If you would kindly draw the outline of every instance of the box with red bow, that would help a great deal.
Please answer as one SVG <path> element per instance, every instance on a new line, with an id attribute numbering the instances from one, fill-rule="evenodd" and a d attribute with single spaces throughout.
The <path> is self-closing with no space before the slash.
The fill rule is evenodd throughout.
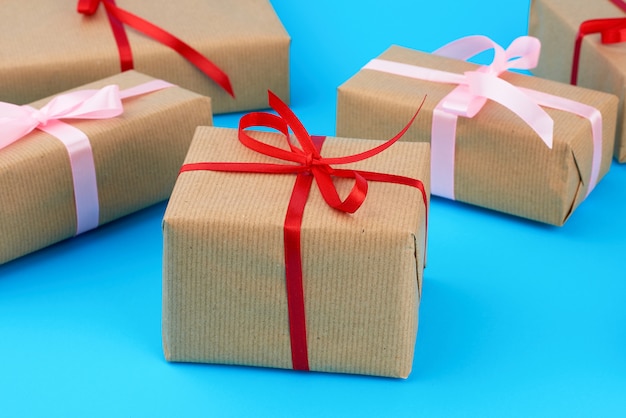
<path id="1" fill-rule="evenodd" d="M 411 111 L 425 94 L 427 98 L 419 117 L 403 138 L 407 140 L 430 142 L 432 155 L 431 187 L 432 194 L 555 225 L 562 225 L 609 169 L 613 150 L 617 101 L 616 96 L 512 72 L 508 69 L 532 69 L 538 58 L 540 45 L 536 38 L 526 37 L 517 38 L 506 50 L 484 36 L 471 36 L 448 44 L 432 54 L 394 46 L 370 62 L 338 89 L 337 122 L 337 135 L 342 136 L 377 139 L 385 138 L 401 120 L 410 116 Z M 490 49 L 495 51 L 491 65 L 479 66 L 464 60 Z"/>
<path id="2" fill-rule="evenodd" d="M 149 0 L 66 0 L 42 1 L 4 0 L 0 17 L 0 37 L 3 41 L 0 50 L 0 100 L 17 104 L 23 104 L 134 68 L 138 71 L 212 98 L 214 112 L 222 113 L 266 107 L 266 90 L 271 89 L 287 101 L 289 97 L 289 51 L 290 39 L 268 0 Z"/>
<path id="3" fill-rule="evenodd" d="M 0 264 L 82 232 L 167 198 L 173 188 L 176 177 L 197 126 L 211 123 L 211 99 L 133 71 L 129 71 L 26 106 L 0 103 L 0 249 Z"/>
<path id="4" fill-rule="evenodd" d="M 280 114 L 254 113 L 242 117 L 240 130 L 208 127 L 198 128 L 164 216 L 163 337 L 166 358 L 171 361 L 220 363 L 334 372 L 406 377 L 412 368 L 424 263 L 428 198 L 429 144 L 376 141 L 310 136 L 289 110 L 274 97 L 272 105 Z M 247 130 L 258 125 L 276 128 L 280 133 Z M 289 126 L 296 135 L 289 136 Z"/>
<path id="5" fill-rule="evenodd" d="M 531 0 L 529 26 L 529 34 L 541 39 L 543 52 L 542 58 L 533 72 L 541 77 L 610 93 L 617 95 L 620 99 L 614 156 L 620 162 L 626 162 L 626 129 L 624 125 L 626 118 L 626 109 L 624 102 L 626 91 L 626 0 Z"/>

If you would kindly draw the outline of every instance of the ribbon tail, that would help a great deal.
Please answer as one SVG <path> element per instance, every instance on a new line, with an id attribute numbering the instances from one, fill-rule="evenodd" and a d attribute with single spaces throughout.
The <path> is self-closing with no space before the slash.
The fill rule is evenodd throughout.
<path id="1" fill-rule="evenodd" d="M 570 85 L 577 85 L 577 81 L 579 69 L 580 57 L 581 49 L 582 45 L 582 41 L 584 34 L 579 30 L 576 37 L 573 55 L 572 62 L 572 69 L 570 77 Z"/>
<path id="2" fill-rule="evenodd" d="M 622 10 L 622 11 L 626 12 L 626 2 L 625 2 L 622 0 L 610 0 L 614 5 Z"/>
<path id="3" fill-rule="evenodd" d="M 268 101 L 271 108 L 274 109 L 291 129 L 305 152 L 310 153 L 319 158 L 319 153 L 312 140 L 310 135 L 302 123 L 288 106 L 275 94 L 271 91 L 268 90 Z"/>
<path id="4" fill-rule="evenodd" d="M 105 4 L 108 12 L 120 21 L 128 25 L 142 33 L 158 41 L 174 50 L 194 65 L 210 78 L 231 96 L 234 98 L 235 96 L 229 77 L 224 71 L 189 45 L 168 32 L 140 17 L 118 7 L 110 5 L 105 0 Z"/>
<path id="5" fill-rule="evenodd" d="M 535 102 L 526 94 L 526 93 L 500 78 L 495 78 L 483 73 L 475 72 L 466 73 L 469 83 L 470 91 L 476 95 L 488 98 L 506 107 L 512 111 L 528 124 L 540 137 L 546 145 L 551 149 L 553 145 L 553 137 L 554 123 L 551 117 Z"/>
<path id="6" fill-rule="evenodd" d="M 0 119 L 0 131 L 3 135 L 0 135 L 0 150 L 12 144 L 27 135 L 35 129 L 36 125 L 35 123 L 20 123 L 20 121 L 9 121 L 5 122 Z"/>
<path id="7" fill-rule="evenodd" d="M 112 9 L 117 7 L 114 0 L 104 0 L 104 3 L 110 25 L 115 39 L 118 46 L 118 52 L 120 60 L 120 68 L 122 72 L 133 69 L 134 67 L 132 49 L 125 30 L 121 19 L 112 12 Z"/>
<path id="8" fill-rule="evenodd" d="M 367 195 L 368 187 L 367 180 L 355 171 L 351 177 L 355 182 L 350 192 L 343 201 L 340 197 L 329 173 L 322 169 L 318 169 L 314 167 L 312 171 L 321 195 L 328 205 L 337 210 L 347 213 L 353 213 L 357 211 L 364 201 Z"/>

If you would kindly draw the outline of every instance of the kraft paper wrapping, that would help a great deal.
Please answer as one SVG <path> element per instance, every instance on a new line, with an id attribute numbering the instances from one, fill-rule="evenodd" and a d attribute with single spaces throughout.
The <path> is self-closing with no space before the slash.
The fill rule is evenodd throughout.
<path id="1" fill-rule="evenodd" d="M 212 123 L 210 99 L 177 87 L 170 88 L 123 100 L 124 113 L 116 118 L 103 120 L 76 120 L 66 121 L 86 134 L 90 141 L 94 157 L 100 206 L 99 217 L 100 225 L 165 199 L 172 191 L 176 177 L 197 126 Z M 68 153 L 64 145 L 56 138 L 37 129 L 27 136 L 0 150 L 0 254 L 0 264 L 74 235 L 76 231 L 76 212 Z M 122 90 L 153 79 L 132 70 L 79 88 L 98 88 L 117 83 Z M 50 100 L 46 99 L 30 104 L 38 109 Z"/>
<path id="2" fill-rule="evenodd" d="M 166 358 L 170 361 L 200 362 L 292 368 L 284 264 L 283 223 L 296 175 L 229 173 L 195 171 L 182 173 L 178 179 L 164 217 L 163 339 Z M 353 216 L 329 208 L 314 185 L 305 208 L 302 229 L 302 252 L 307 335 L 310 370 L 321 371 L 407 377 L 411 370 L 416 334 L 422 280 L 425 236 L 425 209 L 421 194 L 417 188 L 369 181 L 369 192 L 363 205 Z M 236 130 L 199 127 L 184 163 L 205 161 L 272 162 L 277 161 L 249 150 L 239 143 Z M 398 174 L 422 180 L 428 192 L 429 182 L 429 144 L 396 143 L 390 149 L 368 160 L 343 167 Z M 349 155 L 372 148 L 372 141 L 328 138 L 321 151 L 324 157 Z M 279 134 L 254 132 L 254 138 L 282 147 Z M 340 193 L 349 191 L 350 182 L 340 182 Z"/>
<path id="3" fill-rule="evenodd" d="M 531 5 L 529 25 L 529 34 L 540 39 L 542 43 L 542 55 L 537 67 L 533 72 L 539 76 L 566 83 L 570 83 L 574 46 L 580 24 L 585 20 L 605 18 L 626 18 L 626 14 L 608 0 L 532 0 Z M 582 43 L 577 85 L 614 94 L 620 98 L 614 157 L 620 162 L 626 162 L 626 130 L 623 125 L 626 118 L 624 103 L 626 92 L 626 43 L 608 44 L 601 44 L 599 34 L 586 35 Z"/>
<path id="4" fill-rule="evenodd" d="M 539 221 L 561 226 L 584 199 L 590 176 L 593 146 L 589 121 L 571 113 L 544 108 L 555 121 L 554 145 L 550 150 L 531 128 L 511 111 L 496 103 L 489 101 L 473 119 L 458 117 L 455 164 L 455 195 L 457 200 Z M 363 138 L 382 139 L 393 133 L 396 126 L 409 117 L 426 95 L 426 100 L 419 116 L 402 140 L 419 141 L 431 141 L 432 109 L 456 86 L 445 84 L 418 80 L 371 70 L 362 70 L 338 88 L 337 123 L 337 135 Z M 603 116 L 603 141 L 600 179 L 609 170 L 614 139 L 617 98 L 608 94 L 515 73 L 507 72 L 500 77 L 517 86 L 533 89 L 585 103 L 599 109 Z M 377 58 L 456 73 L 475 69 L 477 65 L 396 46 L 392 46 Z"/>
<path id="5" fill-rule="evenodd" d="M 126 31 L 131 45 L 136 70 L 211 97 L 215 114 L 267 107 L 267 89 L 271 90 L 285 100 L 289 100 L 289 51 L 290 39 L 268 0 L 186 0 L 180 1 L 158 0 L 118 0 L 117 5 L 163 28 L 198 50 L 228 74 L 233 86 L 236 99 L 231 97 L 204 74 L 171 49 L 129 27 Z M 119 73 L 120 65 L 117 47 L 103 5 L 94 16 L 84 16 L 76 12 L 76 0 L 39 1 L 31 0 L 4 0 L 0 17 L 0 100 L 17 104 L 23 104 Z"/>

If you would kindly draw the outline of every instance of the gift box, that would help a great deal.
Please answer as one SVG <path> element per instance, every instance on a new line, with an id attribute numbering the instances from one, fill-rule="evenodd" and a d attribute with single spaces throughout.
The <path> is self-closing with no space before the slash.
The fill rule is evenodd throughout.
<path id="1" fill-rule="evenodd" d="M 620 98 L 614 156 L 620 162 L 626 162 L 626 130 L 623 125 L 625 118 L 624 98 L 626 90 L 626 45 L 620 37 L 614 37 L 612 32 L 623 30 L 626 25 L 626 3 L 622 0 L 531 0 L 529 26 L 529 33 L 542 41 L 543 55 L 534 72 L 538 76 L 566 83 L 572 82 L 577 85 L 614 94 Z M 581 35 L 578 56 L 574 57 L 579 32 Z"/>
<path id="2" fill-rule="evenodd" d="M 419 116 L 402 140 L 432 142 L 432 163 L 431 182 L 432 194 L 555 225 L 563 225 L 573 211 L 585 198 L 610 167 L 614 139 L 617 98 L 612 95 L 508 71 L 509 68 L 530 68 L 538 57 L 539 44 L 535 38 L 520 37 L 506 51 L 485 36 L 471 36 L 454 42 L 432 54 L 395 46 L 390 48 L 338 88 L 337 115 L 337 136 L 380 139 L 390 134 L 400 121 L 408 117 L 423 96 L 428 96 Z M 480 66 L 463 60 L 488 49 L 495 49 L 493 64 Z"/>
<path id="3" fill-rule="evenodd" d="M 49 99 L 34 102 L 27 111 L 22 106 L 0 105 L 0 219 L 0 264 L 90 229 L 165 199 L 169 196 L 197 125 L 212 124 L 211 102 L 208 98 L 133 71 L 128 71 Z M 7 136 L 19 130 L 14 142 Z"/>
<path id="4" fill-rule="evenodd" d="M 317 174 L 296 174 L 300 166 L 261 154 L 242 145 L 235 129 L 199 127 L 193 141 L 164 216 L 163 338 L 165 355 L 168 361 L 216 363 L 334 372 L 406 377 L 412 366 L 424 264 L 429 156 L 428 144 L 396 143 L 384 152 L 366 160 L 344 165 L 344 169 L 358 169 L 407 176 L 415 183 L 423 184 L 422 190 L 369 177 L 367 197 L 356 213 L 350 214 L 329 207 L 316 186 L 310 189 L 295 242 L 287 236 L 296 228 L 287 220 L 293 213 L 291 202 L 301 180 L 317 178 Z M 363 152 L 372 147 L 373 141 L 327 137 L 320 152 L 325 159 Z M 285 138 L 278 133 L 250 131 L 250 135 L 267 146 L 280 147 Z M 341 197 L 351 189 L 351 180 L 340 178 L 335 181 Z M 252 172 L 213 171 L 234 165 L 238 167 L 240 161 Z M 185 171 L 185 167 L 194 167 L 198 170 Z"/>
<path id="5" fill-rule="evenodd" d="M 17 104 L 23 104 L 119 73 L 125 66 L 124 59 L 130 54 L 136 70 L 212 98 L 214 113 L 222 113 L 265 107 L 267 90 L 271 90 L 287 101 L 289 94 L 289 51 L 290 39 L 268 0 L 183 0 L 174 2 L 167 0 L 119 0 L 116 7 L 111 0 L 96 1 L 82 0 L 35 1 L 9 0 L 3 2 L 3 12 L 0 17 L 0 38 L 5 40 L 0 51 L 0 100 Z M 191 47 L 217 67 L 210 70 L 218 73 L 213 80 L 177 52 L 163 43 L 169 42 L 184 50 L 180 43 L 171 39 L 170 34 Z M 126 36 L 114 32 L 108 18 L 108 13 L 123 20 Z M 216 82 L 226 74 L 234 92 L 234 98 Z M 117 42 L 118 37 L 127 39 L 129 46 L 125 49 L 123 39 Z M 135 27 L 157 37 L 147 36 Z M 77 12 L 77 2 L 80 10 L 85 9 L 83 14 Z M 199 60 L 192 52 L 192 59 Z"/>

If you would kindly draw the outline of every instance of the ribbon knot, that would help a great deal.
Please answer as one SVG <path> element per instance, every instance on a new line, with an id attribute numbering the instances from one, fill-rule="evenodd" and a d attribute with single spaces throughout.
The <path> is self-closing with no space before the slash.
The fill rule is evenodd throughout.
<path id="1" fill-rule="evenodd" d="M 37 125 L 42 126 L 46 126 L 48 122 L 49 119 L 47 115 L 45 114 L 40 110 L 36 109 L 31 112 L 30 116 L 37 122 Z"/>
<path id="2" fill-rule="evenodd" d="M 313 164 L 314 160 L 314 156 L 310 153 L 309 153 L 305 155 L 305 161 L 304 165 L 310 169 L 312 169 Z"/>

